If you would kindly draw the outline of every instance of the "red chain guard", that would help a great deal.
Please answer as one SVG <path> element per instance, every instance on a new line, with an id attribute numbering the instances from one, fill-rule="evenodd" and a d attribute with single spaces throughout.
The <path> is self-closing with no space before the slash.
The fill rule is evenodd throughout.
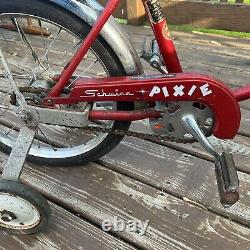
<path id="1" fill-rule="evenodd" d="M 210 77 L 198 74 L 188 73 L 180 73 L 175 74 L 152 76 L 131 76 L 121 77 L 99 78 L 81 78 L 77 80 L 68 98 L 57 97 L 59 98 L 48 98 L 54 101 L 55 104 L 66 104 L 78 102 L 115 101 L 148 101 L 146 102 L 163 101 L 165 102 L 170 101 L 195 101 L 203 103 L 211 108 L 215 117 L 215 125 L 213 133 L 217 138 L 226 139 L 230 139 L 235 136 L 239 128 L 241 116 L 239 106 L 231 90 L 224 84 Z"/>

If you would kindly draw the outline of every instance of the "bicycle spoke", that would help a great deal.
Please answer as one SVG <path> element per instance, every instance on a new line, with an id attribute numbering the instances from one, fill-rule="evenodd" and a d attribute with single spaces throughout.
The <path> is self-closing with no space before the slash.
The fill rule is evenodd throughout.
<path id="1" fill-rule="evenodd" d="M 64 22 L 56 24 L 53 20 L 47 20 L 43 17 L 36 17 L 31 14 L 26 16 L 13 13 L 1 20 L 5 27 L 11 27 L 11 29 L 0 29 L 0 45 L 3 49 L 6 62 L 12 75 L 12 79 L 6 75 L 5 71 L 1 65 L 0 70 L 0 78 L 1 82 L 0 87 L 0 121 L 3 138 L 7 139 L 6 142 L 14 143 L 20 129 L 24 123 L 18 115 L 18 106 L 12 105 L 11 99 L 13 90 L 8 82 L 15 82 L 16 89 L 27 86 L 35 88 L 41 86 L 49 89 L 53 87 L 53 83 L 49 79 L 54 76 L 59 75 L 65 66 L 70 60 L 83 42 L 79 35 L 74 33 L 74 29 L 70 30 L 68 25 L 64 26 Z M 47 159 L 54 156 L 60 160 L 77 155 L 82 155 L 102 144 L 108 134 L 99 132 L 96 129 L 94 132 L 78 128 L 45 124 L 39 123 L 35 130 L 35 136 L 31 152 L 36 157 Z M 106 56 L 101 56 L 103 51 L 97 47 L 96 50 L 91 49 L 82 61 L 71 81 L 71 87 L 75 84 L 80 77 L 104 77 L 109 74 L 109 64 L 106 60 Z M 41 96 L 30 88 L 31 92 L 20 92 L 27 102 L 30 99 L 37 101 L 30 104 L 36 106 L 44 97 L 42 92 Z M 84 110 L 87 104 L 85 102 L 69 105 L 55 106 L 59 109 L 80 110 Z M 113 122 L 95 121 L 91 126 L 107 128 L 112 127 Z M 94 109 L 105 110 L 112 109 L 112 102 L 108 103 L 102 103 L 98 106 L 93 105 Z M 31 30 L 26 26 L 27 18 L 34 19 L 34 25 Z M 104 46 L 106 52 L 110 48 Z M 3 137 L 6 132 L 7 138 Z"/>
<path id="2" fill-rule="evenodd" d="M 10 104 L 8 107 L 4 108 L 4 111 L 0 114 L 0 118 L 1 117 L 9 111 L 11 109 L 9 108 Z"/>
<path id="3" fill-rule="evenodd" d="M 46 54 L 46 49 L 47 51 L 45 40 L 44 33 L 43 35 L 42 23 L 40 19 L 38 19 L 38 23 L 41 31 L 42 41 L 43 39 L 43 46 L 45 53 L 46 56 L 45 57 L 46 62 L 49 68 L 50 68 L 48 54 Z M 40 62 L 38 66 L 42 66 L 43 61 L 41 59 Z"/>
<path id="4" fill-rule="evenodd" d="M 53 146 L 51 142 L 44 133 L 39 126 L 38 124 L 37 128 L 41 133 L 46 140 L 46 141 L 54 151 L 57 151 L 57 149 Z"/>
<path id="5" fill-rule="evenodd" d="M 50 69 L 53 65 L 54 67 L 58 62 L 62 61 L 65 57 L 77 47 L 82 43 L 80 41 L 78 44 L 74 45 L 74 47 L 69 50 L 67 50 L 63 56 L 57 59 L 53 62 L 50 64 Z M 49 67 L 46 68 L 40 73 L 39 74 L 37 77 L 43 76 L 41 75 L 46 72 L 48 69 L 49 71 Z"/>
<path id="6" fill-rule="evenodd" d="M 92 64 L 83 71 L 80 75 L 76 77 L 77 78 L 73 80 L 68 87 L 69 88 L 81 77 L 83 77 L 86 72 L 95 65 L 98 61 L 98 59 L 96 59 Z"/>
<path id="7" fill-rule="evenodd" d="M 16 67 L 24 71 L 29 72 L 30 72 L 30 69 L 28 69 L 22 66 L 18 65 L 15 63 L 9 60 L 8 59 L 8 63 L 15 66 Z"/>
<path id="8" fill-rule="evenodd" d="M 22 74 L 13 73 L 13 78 L 18 79 L 27 79 L 29 76 L 30 78 L 30 76 Z M 6 76 L 2 73 L 0 73 L 0 78 L 2 78 Z M 10 62 L 9 64 L 11 64 Z"/>
<path id="9" fill-rule="evenodd" d="M 38 128 L 36 128 L 35 133 L 35 138 L 37 139 L 38 143 L 38 148 L 42 147 L 41 146 L 40 139 L 39 135 Z"/>
<path id="10" fill-rule="evenodd" d="M 11 18 L 11 19 L 13 23 L 17 29 L 20 36 L 23 42 L 24 42 L 31 52 L 31 54 L 35 61 L 36 62 L 37 62 L 39 66 L 40 64 L 40 60 L 38 56 L 32 46 L 26 35 L 21 26 L 18 22 L 16 18 Z"/>
<path id="11" fill-rule="evenodd" d="M 60 34 L 62 30 L 61 27 L 54 37 L 52 41 L 48 47 L 45 51 L 45 53 L 42 58 L 41 61 L 42 64 L 43 62 L 46 58 L 48 59 L 47 55 L 48 55 L 49 50 L 53 47 L 54 43 L 55 42 L 57 38 Z"/>
<path id="12" fill-rule="evenodd" d="M 24 122 L 22 120 L 20 121 L 13 126 L 11 128 L 9 131 L 5 132 L 5 135 L 10 135 L 8 134 L 14 130 L 20 130 L 19 124 L 20 125 Z"/>

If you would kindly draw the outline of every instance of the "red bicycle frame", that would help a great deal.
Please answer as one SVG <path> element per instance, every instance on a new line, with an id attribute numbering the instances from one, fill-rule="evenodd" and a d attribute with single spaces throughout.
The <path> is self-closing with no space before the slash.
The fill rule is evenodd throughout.
<path id="1" fill-rule="evenodd" d="M 64 69 L 56 85 L 51 91 L 46 99 L 49 100 L 49 98 L 58 97 L 66 86 L 71 78 L 73 74 L 97 37 L 103 27 L 118 5 L 121 0 L 109 0 L 103 12 L 100 16 L 88 35 L 87 36 L 79 49 L 73 57 L 68 65 Z M 166 20 L 162 14 L 160 14 L 161 18 L 160 20 L 156 20 L 157 16 L 154 14 L 154 10 L 150 9 L 150 7 L 153 8 L 155 7 L 147 4 L 152 1 L 142 0 L 149 17 L 150 17 L 152 27 L 156 38 L 166 66 L 169 73 L 178 73 L 182 72 L 182 70 L 172 39 L 171 39 Z M 159 13 L 156 14 L 159 16 Z"/>
<path id="2" fill-rule="evenodd" d="M 168 84 L 172 89 L 177 88 L 190 88 L 188 93 L 178 96 L 173 96 L 172 101 L 200 100 L 208 104 L 218 116 L 215 132 L 219 138 L 232 138 L 236 133 L 238 129 L 240 121 L 240 112 L 237 102 L 250 98 L 250 85 L 233 90 L 227 88 L 220 82 L 201 75 L 183 74 L 181 65 L 177 55 L 176 50 L 168 29 L 167 22 L 158 1 L 146 0 L 142 0 L 147 14 L 150 20 L 153 31 L 168 72 L 171 73 L 181 73 L 169 82 L 165 78 L 163 82 L 158 77 L 157 80 L 160 83 L 154 87 L 155 77 L 148 78 L 147 85 L 143 79 L 120 78 L 116 79 L 112 77 L 104 79 L 98 84 L 98 79 L 93 79 L 90 84 L 87 79 L 81 78 L 76 82 L 68 99 L 60 98 L 60 95 L 68 84 L 78 66 L 96 39 L 105 24 L 116 8 L 120 1 L 118 0 L 109 0 L 102 13 L 92 28 L 79 49 L 68 64 L 64 69 L 57 82 L 48 95 L 44 100 L 44 105 L 52 105 L 58 103 L 71 103 L 78 101 L 87 101 L 92 102 L 98 100 L 97 96 L 103 94 L 104 100 L 108 100 L 108 97 L 113 97 L 109 100 L 118 101 L 135 101 L 136 96 L 138 101 L 153 101 L 152 97 L 145 98 L 145 96 L 137 96 L 136 92 L 147 92 L 151 93 L 153 91 L 152 87 L 156 88 L 163 91 L 164 95 L 159 92 L 155 101 L 162 101 L 171 100 L 166 84 Z M 111 119 L 123 121 L 124 120 L 135 120 L 147 118 L 158 118 L 160 113 L 154 112 L 136 111 L 132 112 L 110 111 L 109 113 L 101 111 L 90 111 L 90 119 Z M 228 110 L 234 111 L 234 124 L 231 130 L 227 128 L 227 121 L 233 117 L 229 117 L 229 113 L 223 111 L 222 103 L 227 104 Z M 208 82 L 211 88 L 211 96 L 201 96 L 201 93 L 196 94 L 194 90 L 205 87 Z M 185 87 L 181 85 L 181 82 L 185 83 Z M 108 95 L 106 94 L 105 90 L 109 90 Z M 123 90 L 118 90 L 118 85 Z"/>

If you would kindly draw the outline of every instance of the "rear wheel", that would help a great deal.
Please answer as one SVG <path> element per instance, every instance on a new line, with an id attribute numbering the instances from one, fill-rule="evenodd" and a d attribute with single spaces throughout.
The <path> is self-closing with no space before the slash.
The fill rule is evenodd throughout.
<path id="1" fill-rule="evenodd" d="M 0 44 L 8 65 L 13 73 L 16 83 L 20 86 L 30 86 L 48 89 L 53 86 L 52 77 L 60 73 L 63 68 L 68 62 L 90 30 L 89 26 L 77 17 L 56 6 L 43 1 L 36 0 L 1 0 L 0 5 Z M 36 137 L 30 151 L 28 160 L 51 165 L 71 165 L 84 163 L 95 160 L 112 150 L 124 137 L 112 134 L 86 132 L 80 129 L 38 124 Z M 96 77 L 117 76 L 125 74 L 122 65 L 113 51 L 103 39 L 99 37 L 76 71 L 72 83 L 76 77 Z M 0 65 L 0 89 L 1 93 L 0 124 L 0 146 L 5 151 L 9 151 L 14 143 L 19 129 L 19 118 L 9 110 L 11 99 L 13 105 L 13 95 L 2 65 Z M 100 110 L 130 110 L 134 107 L 132 103 L 114 102 L 99 102 L 93 104 L 93 109 Z M 100 121 L 90 125 L 117 130 L 129 130 L 130 122 Z M 25 92 L 24 96 L 30 105 L 37 105 L 45 95 Z M 86 103 L 78 103 L 80 104 L 57 107 L 65 109 L 86 109 Z"/>

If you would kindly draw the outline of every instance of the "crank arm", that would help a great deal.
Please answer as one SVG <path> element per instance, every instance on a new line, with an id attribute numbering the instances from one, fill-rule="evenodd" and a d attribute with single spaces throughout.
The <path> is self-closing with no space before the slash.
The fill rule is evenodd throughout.
<path id="1" fill-rule="evenodd" d="M 192 115 L 187 115 L 182 118 L 183 125 L 187 130 L 209 153 L 215 157 L 215 170 L 218 188 L 220 199 L 221 204 L 226 208 L 228 208 L 234 204 L 239 200 L 239 181 L 234 161 L 232 155 L 228 153 L 223 152 L 222 154 L 217 153 L 216 151 L 201 130 L 198 125 L 196 121 Z"/>
<path id="2" fill-rule="evenodd" d="M 3 179 L 18 181 L 25 162 L 27 156 L 34 139 L 35 135 L 35 130 L 29 128 L 25 126 L 23 127 L 22 127 L 20 131 L 15 144 L 13 148 L 6 164 L 3 171 L 2 176 Z"/>
<path id="3" fill-rule="evenodd" d="M 200 129 L 195 119 L 192 115 L 187 115 L 182 118 L 182 120 L 183 124 L 186 129 L 209 153 L 215 157 L 219 156 L 218 155 L 218 154 L 213 147 L 204 134 Z"/>

